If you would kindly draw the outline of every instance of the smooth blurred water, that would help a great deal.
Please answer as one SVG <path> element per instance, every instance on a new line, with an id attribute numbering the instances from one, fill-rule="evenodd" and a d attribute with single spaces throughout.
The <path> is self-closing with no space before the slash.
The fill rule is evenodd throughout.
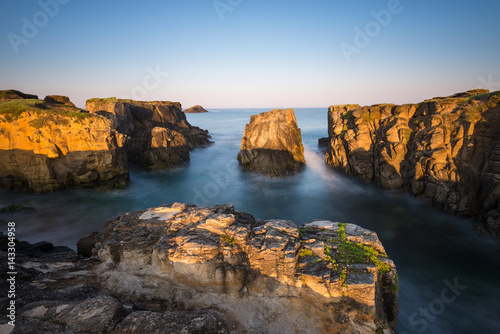
<path id="1" fill-rule="evenodd" d="M 298 226 L 315 218 L 354 223 L 377 232 L 391 258 L 395 261 L 400 277 L 400 309 L 398 332 L 403 333 L 500 333 L 500 242 L 491 241 L 479 236 L 473 231 L 471 223 L 443 213 L 406 195 L 398 195 L 341 175 L 327 167 L 317 145 L 318 138 L 327 136 L 327 109 L 295 109 L 306 150 L 306 170 L 295 176 L 282 179 L 270 179 L 245 172 L 240 168 L 236 159 L 245 126 L 251 115 L 270 109 L 237 109 L 213 110 L 206 114 L 189 114 L 188 119 L 192 124 L 209 130 L 215 142 L 210 148 L 193 150 L 190 164 L 186 167 L 152 174 L 137 170 L 131 171 L 131 184 L 127 189 L 106 192 L 94 191 L 73 191 L 49 194 L 0 193 L 0 207 L 16 204 L 35 207 L 35 213 L 0 214 L 4 233 L 7 221 L 16 221 L 18 239 L 33 242 L 46 240 L 58 245 L 67 245 L 73 248 L 80 237 L 90 232 L 99 230 L 106 220 L 120 213 L 156 206 L 165 203 L 181 202 L 209 205 L 232 203 L 239 210 L 249 212 L 261 219 L 279 218 L 293 220 Z M 454 295 L 449 291 L 442 294 L 447 285 L 446 281 L 467 287 Z"/>

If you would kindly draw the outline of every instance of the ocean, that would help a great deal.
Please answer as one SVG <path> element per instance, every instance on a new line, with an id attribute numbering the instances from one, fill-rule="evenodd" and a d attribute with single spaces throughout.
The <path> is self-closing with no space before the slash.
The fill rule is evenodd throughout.
<path id="1" fill-rule="evenodd" d="M 500 333 L 500 242 L 489 240 L 477 234 L 470 222 L 442 212 L 406 194 L 391 192 L 343 175 L 325 165 L 324 156 L 317 144 L 318 138 L 327 136 L 327 108 L 295 108 L 305 148 L 307 167 L 301 174 L 281 179 L 271 179 L 246 172 L 240 168 L 236 159 L 245 125 L 252 115 L 272 109 L 212 109 L 206 114 L 187 114 L 190 124 L 209 130 L 215 143 L 210 147 L 191 151 L 191 164 L 173 170 L 151 173 L 132 168 L 130 185 L 125 189 L 110 191 L 78 190 L 47 194 L 9 193 L 0 191 L 0 207 L 17 204 L 36 208 L 35 212 L 0 214 L 0 223 L 5 234 L 8 221 L 16 221 L 17 239 L 34 243 L 44 240 L 76 249 L 77 239 L 91 232 L 98 231 L 106 220 L 121 213 L 177 202 L 193 203 L 201 206 L 230 203 L 238 210 L 248 212 L 260 219 L 290 219 L 299 226 L 315 218 L 356 224 L 376 232 L 397 267 L 400 285 L 398 333 Z"/>

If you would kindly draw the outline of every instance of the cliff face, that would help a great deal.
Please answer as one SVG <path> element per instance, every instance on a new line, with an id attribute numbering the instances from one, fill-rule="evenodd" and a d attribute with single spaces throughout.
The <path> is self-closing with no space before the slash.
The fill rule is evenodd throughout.
<path id="1" fill-rule="evenodd" d="M 251 171 L 275 177 L 286 175 L 293 174 L 301 170 L 305 166 L 304 150 L 301 137 L 301 132 L 298 126 L 293 109 L 281 110 L 277 109 L 271 111 L 251 116 L 250 123 L 246 125 L 244 135 L 242 139 L 241 149 L 237 157 L 240 164 L 247 169 Z"/>
<path id="2" fill-rule="evenodd" d="M 98 115 L 90 115 L 77 108 L 65 106 L 59 103 L 50 103 L 34 99 L 0 100 L 0 187 L 11 189 L 24 189 L 38 192 L 59 190 L 70 187 L 113 187 L 125 185 L 128 181 L 128 171 L 125 152 L 122 147 L 126 138 L 113 129 L 112 122 Z"/>
<path id="3" fill-rule="evenodd" d="M 237 211 L 230 205 L 201 208 L 177 203 L 172 205 L 124 214 L 108 221 L 98 236 L 94 252 L 102 263 L 95 268 L 99 280 L 107 290 L 137 301 L 150 301 L 158 305 L 175 305 L 177 309 L 202 310 L 208 309 L 220 312 L 231 330 L 243 333 L 251 332 L 274 333 L 324 333 L 351 332 L 374 333 L 383 325 L 395 328 L 397 320 L 397 276 L 393 262 L 389 260 L 375 233 L 355 225 L 318 221 L 307 224 L 299 230 L 293 222 L 280 220 L 261 221 L 246 213 Z"/>
<path id="4" fill-rule="evenodd" d="M 371 181 L 390 189 L 406 189 L 416 196 L 427 200 L 446 211 L 483 222 L 477 226 L 482 232 L 500 238 L 500 92 L 489 93 L 483 90 L 475 90 L 445 98 L 435 98 L 418 104 L 396 105 L 378 105 L 367 107 L 355 105 L 331 106 L 328 113 L 329 145 L 326 159 L 327 163 L 350 175 L 355 175 L 364 180 Z"/>
<path id="5" fill-rule="evenodd" d="M 189 161 L 189 150 L 198 146 L 205 146 L 210 143 L 208 131 L 192 126 L 188 123 L 179 103 L 163 101 L 143 102 L 110 98 L 111 99 L 91 99 L 86 102 L 86 108 L 89 112 L 101 115 L 111 120 L 115 129 L 128 137 L 125 146 L 130 162 L 150 171 L 164 169 L 176 166 Z"/>

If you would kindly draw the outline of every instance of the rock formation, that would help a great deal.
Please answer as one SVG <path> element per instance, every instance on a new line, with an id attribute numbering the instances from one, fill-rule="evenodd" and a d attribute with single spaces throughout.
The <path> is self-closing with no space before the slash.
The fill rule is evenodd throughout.
<path id="1" fill-rule="evenodd" d="M 256 220 L 252 215 L 237 211 L 230 205 L 197 208 L 190 205 L 176 204 L 128 213 L 114 218 L 107 222 L 98 236 L 93 252 L 101 262 L 95 268 L 99 281 L 106 290 L 135 302 L 172 307 L 176 310 L 213 310 L 222 315 L 231 331 L 242 333 L 341 333 L 351 332 L 373 333 L 385 326 L 395 328 L 397 320 L 397 276 L 393 262 L 389 260 L 376 234 L 355 225 L 335 223 L 328 221 L 314 221 L 299 229 L 293 222 L 281 220 Z"/>
<path id="2" fill-rule="evenodd" d="M 11 289 L 10 282 L 2 275 L 0 289 L 6 293 L 0 297 L 0 333 L 11 334 L 42 333 L 66 333 L 121 334 L 168 333 L 228 334 L 229 330 L 220 314 L 211 310 L 189 311 L 178 311 L 164 305 L 136 304 L 120 296 L 114 295 L 106 291 L 100 286 L 93 269 L 98 262 L 94 259 L 84 259 L 68 247 L 54 246 L 47 242 L 33 244 L 16 241 L 15 278 L 15 298 L 9 298 L 7 292 Z M 0 269 L 3 273 L 12 272 L 8 267 L 8 237 L 0 233 Z M 11 301 L 14 301 L 15 317 L 11 316 Z M 13 321 L 15 327 L 8 323 Z"/>
<path id="3" fill-rule="evenodd" d="M 45 97 L 44 101 L 48 103 L 57 103 L 71 107 L 75 107 L 75 106 L 70 100 L 67 96 L 57 95 L 50 95 Z"/>
<path id="4" fill-rule="evenodd" d="M 184 113 L 206 113 L 209 111 L 203 108 L 203 107 L 199 105 L 196 105 L 192 107 L 185 110 L 184 109 Z"/>
<path id="5" fill-rule="evenodd" d="M 38 99 L 38 95 L 26 94 L 16 90 L 1 90 L 0 93 L 0 100 L 20 99 Z"/>
<path id="6" fill-rule="evenodd" d="M 113 129 L 112 121 L 98 115 L 91 115 L 83 110 L 58 103 L 53 103 L 35 99 L 10 99 L 0 101 L 0 187 L 11 189 L 24 189 L 38 192 L 58 190 L 71 187 L 102 187 L 106 188 L 126 185 L 128 181 L 128 171 L 125 152 L 122 148 L 126 138 Z"/>
<path id="7" fill-rule="evenodd" d="M 127 136 L 125 147 L 130 162 L 149 171 L 164 169 L 180 165 L 189 161 L 189 150 L 196 147 L 210 144 L 208 131 L 192 126 L 188 123 L 179 103 L 163 101 L 145 102 L 110 98 L 108 99 L 91 99 L 86 102 L 86 108 L 91 113 L 101 115 L 111 120 L 115 129 L 122 134 Z"/>
<path id="8" fill-rule="evenodd" d="M 237 159 L 242 166 L 250 171 L 275 177 L 293 174 L 303 169 L 305 165 L 304 150 L 301 137 L 301 132 L 298 126 L 293 109 L 280 110 L 279 108 L 271 111 L 251 116 L 250 123 L 246 125 L 240 151 L 238 154 Z"/>
<path id="9" fill-rule="evenodd" d="M 484 90 L 475 90 L 448 97 L 439 97 L 417 104 L 395 105 L 387 104 L 364 107 L 353 105 L 331 106 L 328 115 L 328 126 L 330 142 L 326 159 L 327 163 L 348 174 L 357 176 L 364 180 L 375 182 L 388 189 L 406 189 L 416 196 L 429 201 L 439 208 L 465 217 L 469 217 L 482 222 L 476 228 L 489 235 L 500 238 L 500 92 L 489 93 Z"/>

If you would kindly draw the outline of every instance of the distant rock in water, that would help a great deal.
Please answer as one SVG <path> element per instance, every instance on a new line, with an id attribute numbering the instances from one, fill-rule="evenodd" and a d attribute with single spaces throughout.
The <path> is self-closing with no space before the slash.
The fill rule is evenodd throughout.
<path id="1" fill-rule="evenodd" d="M 238 154 L 237 159 L 242 166 L 250 171 L 274 177 L 289 175 L 296 173 L 303 169 L 305 165 L 304 150 L 302 143 L 301 132 L 298 127 L 295 115 L 293 109 L 280 110 L 279 108 L 271 111 L 251 116 L 250 123 L 246 125 L 240 151 Z"/>
<path id="2" fill-rule="evenodd" d="M 81 109 L 61 104 L 57 101 L 53 103 L 35 99 L 21 99 L 17 98 L 0 100 L 0 187 L 13 190 L 19 189 L 42 192 L 73 188 L 91 187 L 110 188 L 127 185 L 129 177 L 125 151 L 122 147 L 126 137 L 114 130 L 112 121 L 98 115 L 93 115 Z M 27 95 L 20 92 L 19 96 Z"/>
<path id="3" fill-rule="evenodd" d="M 56 103 L 71 107 L 75 107 L 75 106 L 70 100 L 67 96 L 57 95 L 50 95 L 45 97 L 44 101 L 48 103 Z"/>
<path id="4" fill-rule="evenodd" d="M 206 113 L 209 111 L 203 108 L 203 107 L 199 105 L 196 105 L 192 107 L 185 110 L 184 109 L 184 113 Z"/>
<path id="5" fill-rule="evenodd" d="M 331 106 L 328 115 L 328 125 L 330 142 L 326 159 L 327 163 L 350 175 L 354 175 L 390 189 L 406 189 L 416 196 L 428 200 L 436 206 L 449 212 L 483 222 L 475 226 L 482 232 L 491 236 L 500 237 L 500 92 L 489 93 L 485 90 L 474 90 L 447 97 L 439 97 L 416 104 L 396 105 L 386 104 L 363 107 L 356 105 Z"/>
<path id="6" fill-rule="evenodd" d="M 95 280 L 114 295 L 125 296 L 132 302 L 149 301 L 148 305 L 160 305 L 170 310 L 215 310 L 221 313 L 232 331 L 239 333 L 380 333 L 384 327 L 390 334 L 397 324 L 398 308 L 397 302 L 398 292 L 396 270 L 375 233 L 352 224 L 344 224 L 327 221 L 315 221 L 298 228 L 293 222 L 284 220 L 257 220 L 250 214 L 238 211 L 231 205 L 198 208 L 192 205 L 176 204 L 127 213 L 109 220 L 97 236 L 93 252 L 101 263 L 94 268 Z"/>
<path id="7" fill-rule="evenodd" d="M 189 151 L 196 147 L 204 147 L 211 143 L 209 139 L 210 137 L 207 131 L 191 125 L 182 111 L 180 103 L 165 101 L 146 102 L 110 98 L 106 99 L 91 99 L 86 102 L 86 107 L 90 113 L 101 115 L 113 121 L 113 125 L 119 133 L 127 136 L 125 147 L 130 162 L 149 171 L 166 169 L 181 165 L 189 161 Z"/>
<path id="8" fill-rule="evenodd" d="M 16 90 L 1 90 L 0 93 L 0 100 L 20 99 L 38 99 L 37 95 L 26 94 Z"/>

